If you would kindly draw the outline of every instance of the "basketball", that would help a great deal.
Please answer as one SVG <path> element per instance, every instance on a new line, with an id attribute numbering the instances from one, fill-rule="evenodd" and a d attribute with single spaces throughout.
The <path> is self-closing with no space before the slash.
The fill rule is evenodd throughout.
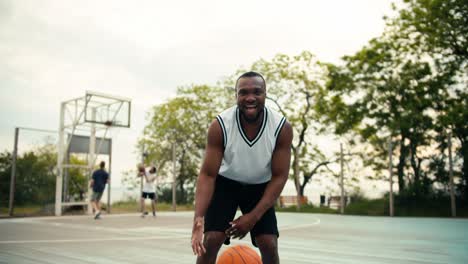
<path id="1" fill-rule="evenodd" d="M 218 257 L 217 264 L 262 264 L 261 258 L 256 251 L 248 246 L 242 245 L 236 245 L 228 248 Z"/>
<path id="2" fill-rule="evenodd" d="M 137 166 L 138 172 L 145 172 L 145 168 L 143 164 L 138 164 Z"/>

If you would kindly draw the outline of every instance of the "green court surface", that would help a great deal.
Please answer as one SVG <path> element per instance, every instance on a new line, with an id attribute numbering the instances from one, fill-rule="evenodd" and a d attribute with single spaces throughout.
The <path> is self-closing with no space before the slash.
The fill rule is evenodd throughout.
<path id="1" fill-rule="evenodd" d="M 155 219 L 151 216 L 142 218 L 137 214 L 103 215 L 102 219 L 96 221 L 89 216 L 74 216 L 0 219 L 0 263 L 184 263 L 196 263 L 190 245 L 191 227 L 193 212 L 161 212 Z M 287 213 L 278 213 L 278 223 L 280 231 L 279 248 L 281 263 L 289 264 L 300 263 L 438 263 L 468 263 L 468 219 L 430 218 L 404 218 L 372 217 Z M 251 246 L 249 235 L 242 240 L 233 240 L 232 244 L 245 244 Z"/>

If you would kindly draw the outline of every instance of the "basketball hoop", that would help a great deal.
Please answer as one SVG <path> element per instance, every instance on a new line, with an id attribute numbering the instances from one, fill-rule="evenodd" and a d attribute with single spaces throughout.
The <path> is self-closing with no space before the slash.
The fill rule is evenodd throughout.
<path id="1" fill-rule="evenodd" d="M 64 179 L 68 180 L 67 172 L 68 168 L 83 168 L 89 171 L 95 166 L 97 157 L 104 154 L 109 156 L 109 170 L 111 167 L 111 138 L 105 138 L 108 132 L 115 127 L 130 128 L 131 99 L 94 92 L 86 91 L 85 96 L 62 102 L 60 109 L 60 117 L 59 136 L 57 160 L 57 172 L 55 203 L 55 215 L 60 216 L 62 213 L 62 206 L 69 206 L 71 203 L 65 200 L 63 191 L 68 186 Z M 72 147 L 75 148 L 74 153 L 87 153 L 88 164 L 77 167 L 77 164 L 70 164 L 68 157 Z M 110 184 L 108 191 L 108 208 L 110 208 Z M 83 200 L 78 204 L 89 205 L 89 201 Z M 91 213 L 91 207 L 88 205 L 88 212 Z M 81 135 L 77 135 L 76 131 L 80 131 Z"/>

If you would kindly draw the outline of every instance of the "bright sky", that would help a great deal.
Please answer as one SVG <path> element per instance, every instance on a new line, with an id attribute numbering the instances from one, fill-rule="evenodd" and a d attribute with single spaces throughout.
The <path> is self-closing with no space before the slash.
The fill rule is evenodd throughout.
<path id="1" fill-rule="evenodd" d="M 42 1 L 0 0 L 0 151 L 12 150 L 14 127 L 18 126 L 57 130 L 59 123 L 59 108 L 62 101 L 85 95 L 86 90 L 132 98 L 132 128 L 114 132 L 113 177 L 114 186 L 120 185 L 120 175 L 123 170 L 133 169 L 139 159 L 134 148 L 145 124 L 145 116 L 151 106 L 163 102 L 174 95 L 178 86 L 190 84 L 212 84 L 261 58 L 270 59 L 277 53 L 295 55 L 304 50 L 310 51 L 323 61 L 336 63 L 344 55 L 357 51 L 372 38 L 380 35 L 384 28 L 383 16 L 392 14 L 390 0 L 340 0 L 274 1 L 270 0 L 252 1 L 221 1 L 217 0 L 179 1 L 80 1 L 46 0 Z"/>

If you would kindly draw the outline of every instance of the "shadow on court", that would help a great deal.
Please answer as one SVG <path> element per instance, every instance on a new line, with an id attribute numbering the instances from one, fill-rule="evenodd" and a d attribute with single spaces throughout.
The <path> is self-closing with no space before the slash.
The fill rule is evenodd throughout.
<path id="1" fill-rule="evenodd" d="M 143 218 L 138 214 L 103 215 L 102 220 L 95 220 L 90 216 L 74 216 L 0 219 L 0 263 L 192 263 L 196 262 L 190 247 L 191 227 L 193 212 L 160 212 L 155 219 L 151 215 Z M 301 263 L 468 263 L 468 219 L 367 217 L 314 214 L 278 213 L 278 221 L 280 232 L 279 243 L 281 262 L 286 264 Z M 243 244 L 250 245 L 250 239 L 248 235 L 242 240 L 232 240 L 232 244 Z"/>

